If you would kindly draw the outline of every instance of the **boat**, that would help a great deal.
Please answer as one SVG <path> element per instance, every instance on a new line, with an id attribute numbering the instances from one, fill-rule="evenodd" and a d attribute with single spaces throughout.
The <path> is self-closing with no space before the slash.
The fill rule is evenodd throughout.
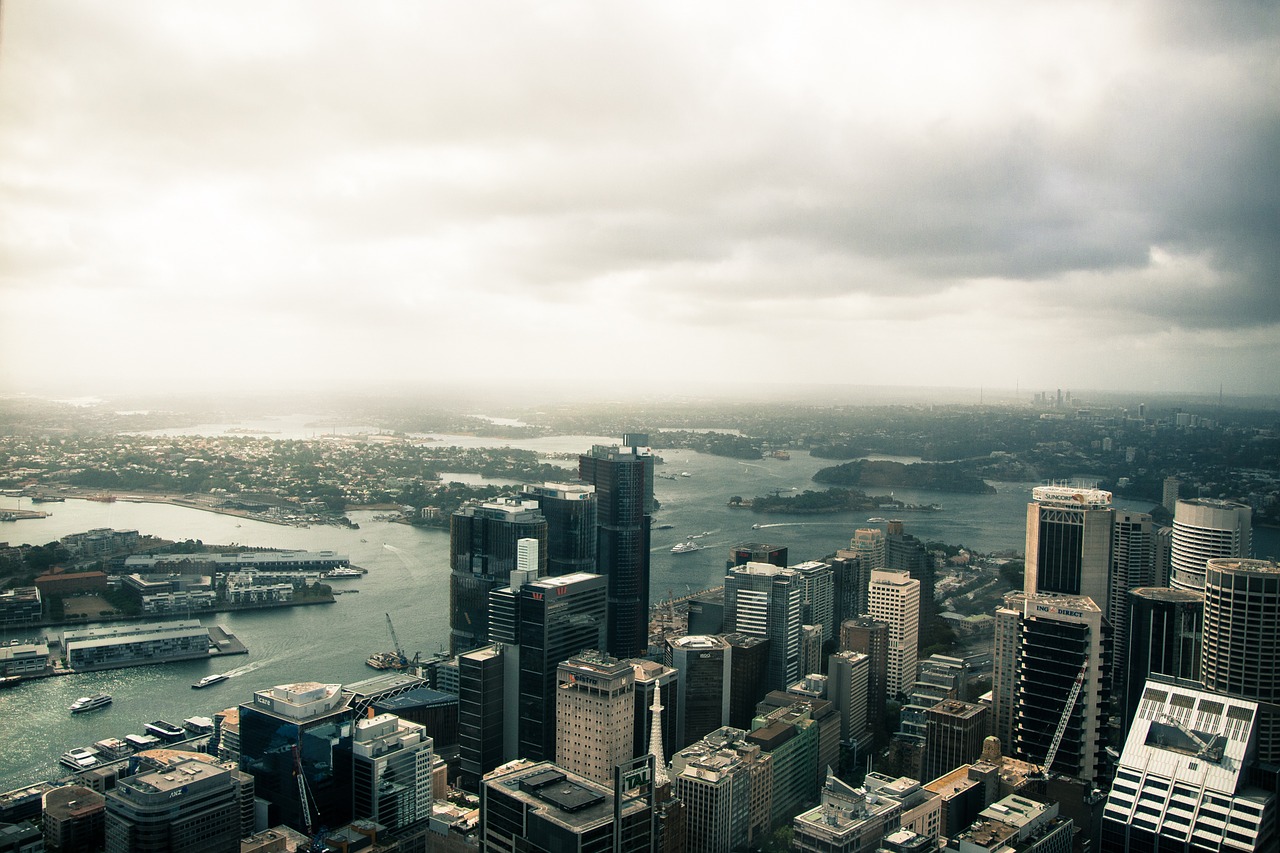
<path id="1" fill-rule="evenodd" d="M 157 747 L 163 742 L 159 738 L 153 735 L 144 735 L 130 734 L 125 736 L 124 741 L 135 750 L 140 751 Z"/>
<path id="2" fill-rule="evenodd" d="M 669 550 L 674 554 L 690 553 L 703 549 L 700 545 L 691 541 L 685 541 L 675 545 Z"/>
<path id="3" fill-rule="evenodd" d="M 871 523 L 878 524 L 887 522 L 887 518 L 875 516 L 867 518 L 867 523 Z"/>
<path id="4" fill-rule="evenodd" d="M 193 689 L 201 689 L 221 682 L 227 680 L 229 676 L 223 673 L 218 673 L 205 676 L 191 685 Z"/>
<path id="5" fill-rule="evenodd" d="M 211 733 L 215 727 L 214 721 L 210 718 L 201 716 L 196 716 L 183 720 L 183 726 L 186 730 L 194 735 L 201 735 Z"/>
<path id="6" fill-rule="evenodd" d="M 399 670 L 408 668 L 408 661 L 404 658 L 394 652 L 379 652 L 369 656 L 366 660 L 366 664 L 374 669 L 383 670 L 388 670 L 390 669 Z"/>
<path id="7" fill-rule="evenodd" d="M 99 761 L 110 761 L 125 758 L 133 753 L 133 749 L 125 741 L 118 738 L 107 738 L 94 743 L 93 747 L 100 752 Z"/>
<path id="8" fill-rule="evenodd" d="M 91 747 L 75 747 L 64 753 L 59 759 L 62 764 L 76 771 L 81 771 L 90 769 L 99 763 L 99 754 L 97 750 Z"/>
<path id="9" fill-rule="evenodd" d="M 15 686 L 23 680 L 21 676 L 4 676 L 0 678 L 0 688 L 11 687 Z"/>
<path id="10" fill-rule="evenodd" d="M 361 578 L 363 573 L 358 570 L 342 567 L 338 567 L 322 573 L 321 577 L 325 579 L 350 579 Z"/>
<path id="11" fill-rule="evenodd" d="M 160 719 L 144 725 L 144 730 L 166 742 L 173 742 L 185 739 L 186 735 L 183 729 Z"/>
<path id="12" fill-rule="evenodd" d="M 690 473 L 686 471 L 680 473 L 679 477 L 686 478 L 691 477 Z"/>
<path id="13" fill-rule="evenodd" d="M 759 530 L 764 526 L 760 523 L 757 523 L 753 524 L 751 529 L 755 530 Z"/>
<path id="14" fill-rule="evenodd" d="M 654 527 L 655 530 L 660 530 L 673 529 L 674 525 L 663 523 L 665 524 L 660 524 Z"/>
<path id="15" fill-rule="evenodd" d="M 29 499 L 34 503 L 42 503 L 65 502 L 65 498 L 60 496 L 48 495 L 34 495 Z"/>
<path id="16" fill-rule="evenodd" d="M 74 714 L 99 709 L 112 703 L 112 696 L 105 694 L 94 694 L 96 695 L 81 697 L 77 699 L 69 706 L 69 710 Z"/>

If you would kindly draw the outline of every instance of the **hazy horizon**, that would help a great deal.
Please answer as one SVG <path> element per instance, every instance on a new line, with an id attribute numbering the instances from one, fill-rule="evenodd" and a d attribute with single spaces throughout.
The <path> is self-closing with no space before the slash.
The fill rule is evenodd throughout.
<path id="1" fill-rule="evenodd" d="M 579 2 L 528 5 L 128 0 L 107 4 L 10 0 L 0 28 L 0 393 L 62 396 L 197 392 L 418 392 L 444 384 L 598 396 L 735 393 L 803 387 L 928 389 L 945 399 L 1074 390 L 1235 398 L 1280 396 L 1280 178 L 1280 6 L 1242 1 L 1207 5 L 1190 0 L 784 5 Z"/>

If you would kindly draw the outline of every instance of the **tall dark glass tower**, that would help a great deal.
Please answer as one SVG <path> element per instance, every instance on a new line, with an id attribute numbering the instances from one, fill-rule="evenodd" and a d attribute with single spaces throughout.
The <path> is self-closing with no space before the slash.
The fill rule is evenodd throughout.
<path id="1" fill-rule="evenodd" d="M 653 502 L 653 457 L 648 448 L 629 444 L 620 446 L 594 445 L 590 454 L 579 456 L 579 478 L 597 489 L 597 572 L 608 577 L 608 632 L 606 648 L 609 654 L 619 659 L 644 656 L 648 648 L 648 623 L 650 568 L 650 533 Z M 643 436 L 628 436 L 629 441 L 643 441 Z"/>
<path id="2" fill-rule="evenodd" d="M 463 506 L 451 517 L 450 557 L 450 652 L 455 655 L 483 645 L 488 641 L 488 596 L 490 591 L 510 583 L 510 573 L 518 567 L 519 540 L 529 538 L 538 540 L 538 575 L 547 574 L 547 522 L 535 502 L 512 499 Z"/>
<path id="3" fill-rule="evenodd" d="M 596 572 L 596 548 L 597 500 L 594 486 L 580 483 L 546 483 L 540 486 L 525 485 L 523 489 L 524 497 L 536 502 L 547 522 L 546 563 L 546 575 L 559 575 L 581 572 Z"/>

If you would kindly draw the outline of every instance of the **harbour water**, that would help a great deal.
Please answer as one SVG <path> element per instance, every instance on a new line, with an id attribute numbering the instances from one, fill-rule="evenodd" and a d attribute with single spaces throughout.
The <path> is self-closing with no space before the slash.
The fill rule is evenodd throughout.
<path id="1" fill-rule="evenodd" d="M 249 647 L 248 657 L 145 666 L 99 673 L 47 678 L 0 692 L 0 791 L 63 774 L 57 757 L 69 748 L 142 731 L 145 724 L 159 718 L 176 723 L 251 700 L 254 689 L 303 680 L 350 683 L 376 674 L 363 663 L 370 653 L 391 648 L 385 614 L 389 613 L 406 652 L 431 654 L 448 645 L 448 533 L 375 520 L 373 511 L 351 513 L 358 530 L 327 526 L 292 528 L 160 504 L 71 500 L 53 505 L 49 518 L 5 523 L 0 536 L 11 543 L 41 544 L 93 528 L 131 529 L 169 539 L 296 549 L 335 550 L 369 572 L 360 580 L 334 582 L 335 590 L 359 589 L 359 594 L 343 594 L 332 604 L 200 617 L 204 623 L 221 625 Z M 727 506 L 731 497 L 822 488 L 810 482 L 814 471 L 834 463 L 794 452 L 791 460 L 736 460 L 679 450 L 665 452 L 654 491 L 661 504 L 654 523 L 672 526 L 652 533 L 651 599 L 656 600 L 721 584 L 728 547 L 747 541 L 788 546 L 791 563 L 820 558 L 847 544 L 854 530 L 879 512 L 808 516 L 765 516 Z M 896 489 L 894 497 L 909 503 L 940 503 L 942 511 L 902 514 L 907 531 L 921 538 L 959 544 L 983 552 L 1022 549 L 1030 483 L 997 483 L 995 495 L 960 495 Z M 561 436 L 510 443 L 545 452 L 579 452 L 604 439 L 586 436 Z M 66 709 L 76 697 L 97 692 L 111 693 L 116 701 L 104 710 L 73 717 Z M 229 670 L 231 679 L 197 692 L 189 686 L 204 675 Z M 702 551 L 671 555 L 670 547 L 696 533 Z M 1141 502 L 1124 505 L 1137 511 L 1151 507 Z M 27 636 L 10 631 L 4 640 Z"/>

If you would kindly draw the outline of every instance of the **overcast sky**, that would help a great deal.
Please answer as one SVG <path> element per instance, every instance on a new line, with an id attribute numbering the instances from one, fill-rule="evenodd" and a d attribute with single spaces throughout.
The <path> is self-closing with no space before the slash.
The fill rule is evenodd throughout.
<path id="1" fill-rule="evenodd" d="M 609 383 L 620 389 L 794 381 L 996 388 L 1280 392 L 1280 5 L 1273 2 L 720 2 L 231 2 L 6 0 L 0 37 L 0 391 L 76 393 L 183 388 L 358 388 L 367 381 L 425 383 L 442 376 L 535 384 Z"/>

